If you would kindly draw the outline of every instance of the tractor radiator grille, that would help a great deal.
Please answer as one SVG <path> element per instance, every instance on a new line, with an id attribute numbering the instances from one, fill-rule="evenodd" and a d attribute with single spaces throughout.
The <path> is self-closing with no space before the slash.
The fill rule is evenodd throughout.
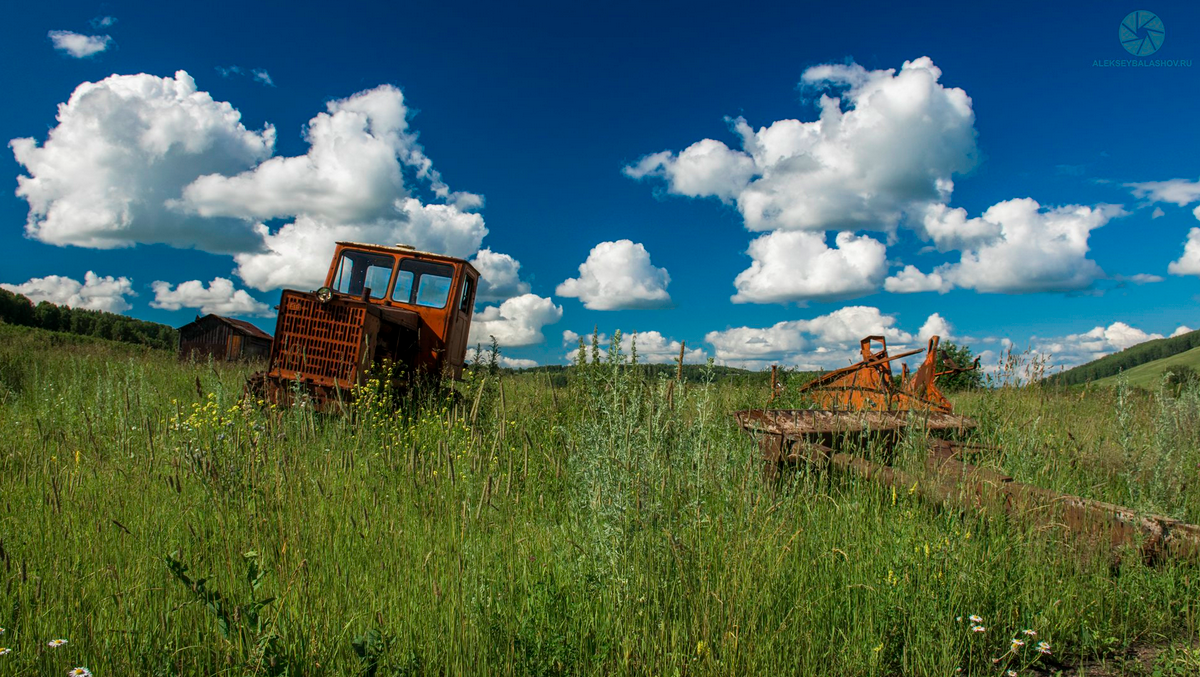
<path id="1" fill-rule="evenodd" d="M 272 371 L 281 376 L 289 376 L 284 371 L 295 372 L 294 376 L 328 382 L 332 386 L 335 380 L 344 386 L 354 383 L 361 348 L 365 309 L 333 303 L 321 304 L 309 295 L 286 291 L 281 298 L 280 317 L 275 343 L 276 352 L 272 361 Z"/>

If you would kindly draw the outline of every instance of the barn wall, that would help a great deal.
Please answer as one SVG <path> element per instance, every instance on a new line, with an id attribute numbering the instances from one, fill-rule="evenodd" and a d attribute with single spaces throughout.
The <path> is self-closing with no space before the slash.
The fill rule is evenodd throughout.
<path id="1" fill-rule="evenodd" d="M 195 359 L 233 360 L 244 359 L 268 359 L 272 341 L 256 336 L 247 334 L 218 319 L 202 319 L 180 329 L 180 357 L 185 359 L 192 355 Z"/>
<path id="2" fill-rule="evenodd" d="M 180 330 L 180 355 L 184 358 L 191 356 L 197 359 L 206 359 L 210 357 L 216 360 L 226 360 L 226 346 L 232 328 L 220 321 L 209 321 L 200 323 L 186 331 Z"/>

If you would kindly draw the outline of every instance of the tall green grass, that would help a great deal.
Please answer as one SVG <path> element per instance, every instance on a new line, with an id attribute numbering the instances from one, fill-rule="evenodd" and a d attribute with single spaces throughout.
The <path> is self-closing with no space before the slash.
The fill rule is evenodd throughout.
<path id="1" fill-rule="evenodd" d="M 0 327 L 0 618 L 1 674 L 50 674 L 85 665 L 97 675 L 303 675 L 468 673 L 531 674 L 724 674 L 897 675 L 999 674 L 1032 665 L 1049 669 L 1120 653 L 1133 644 L 1188 643 L 1196 639 L 1200 568 L 1183 562 L 1147 567 L 1135 558 L 1088 550 L 1053 529 L 921 503 L 907 491 L 824 474 L 790 473 L 779 484 L 763 485 L 755 442 L 735 427 L 730 411 L 765 404 L 767 392 L 710 381 L 685 385 L 645 375 L 618 351 L 571 373 L 566 388 L 551 388 L 545 377 L 475 373 L 454 392 L 393 398 L 376 383 L 363 391 L 348 417 L 319 415 L 304 407 L 282 410 L 241 399 L 248 366 L 179 362 L 172 356 L 102 343 L 51 345 L 50 334 Z M 1193 462 L 1196 401 L 1136 396 L 1125 403 L 1133 436 L 1121 436 L 1115 403 L 1097 396 L 1011 389 L 969 395 L 959 405 L 982 419 L 981 438 L 999 442 L 1005 451 L 983 460 L 1028 480 L 1101 498 L 1128 497 L 1136 484 L 1141 503 L 1196 519 L 1196 476 L 1154 493 L 1155 477 Z M 1009 642 L 1027 628 L 1051 645 L 1051 656 Z M 898 462 L 921 452 L 912 440 Z"/>

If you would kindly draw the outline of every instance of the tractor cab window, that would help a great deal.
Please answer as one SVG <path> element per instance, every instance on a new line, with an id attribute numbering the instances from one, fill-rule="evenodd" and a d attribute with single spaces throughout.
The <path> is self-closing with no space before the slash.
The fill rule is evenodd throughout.
<path id="1" fill-rule="evenodd" d="M 384 254 L 347 250 L 342 255 L 334 281 L 333 288 L 337 292 L 357 297 L 362 295 L 364 288 L 370 288 L 370 298 L 380 299 L 386 296 L 394 264 L 394 257 Z"/>
<path id="2" fill-rule="evenodd" d="M 464 278 L 463 290 L 459 310 L 463 313 L 470 315 L 473 309 L 473 280 L 469 277 Z"/>
<path id="3" fill-rule="evenodd" d="M 444 308 L 447 302 L 454 273 L 453 265 L 404 258 L 401 262 L 392 299 L 397 302 L 433 308 Z"/>

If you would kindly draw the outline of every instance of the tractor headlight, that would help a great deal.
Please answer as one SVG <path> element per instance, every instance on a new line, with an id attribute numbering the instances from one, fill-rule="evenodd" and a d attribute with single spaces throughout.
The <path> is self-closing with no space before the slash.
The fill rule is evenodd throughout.
<path id="1" fill-rule="evenodd" d="M 328 303 L 333 297 L 333 292 L 331 288 L 323 286 L 315 292 L 318 301 L 323 304 Z"/>

